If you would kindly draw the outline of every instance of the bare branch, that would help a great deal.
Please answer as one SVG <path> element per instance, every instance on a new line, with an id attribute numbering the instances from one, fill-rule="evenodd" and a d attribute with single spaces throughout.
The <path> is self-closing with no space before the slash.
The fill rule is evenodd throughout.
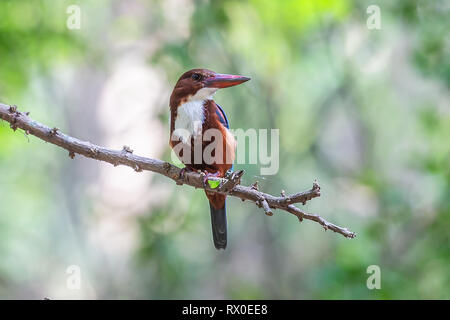
<path id="1" fill-rule="evenodd" d="M 115 166 L 120 165 L 129 166 L 137 172 L 150 171 L 161 174 L 173 180 L 179 184 L 186 184 L 194 187 L 225 194 L 254 202 L 257 206 L 262 207 L 267 215 L 273 215 L 273 209 L 280 209 L 297 216 L 300 221 L 305 219 L 317 222 L 326 230 L 330 230 L 339 233 L 348 238 L 355 238 L 355 234 L 347 229 L 328 222 L 318 215 L 307 213 L 294 206 L 295 203 L 304 203 L 320 195 L 320 188 L 316 181 L 310 190 L 287 196 L 283 193 L 278 197 L 258 191 L 257 182 L 248 187 L 239 184 L 244 171 L 242 170 L 234 172 L 227 178 L 221 179 L 219 187 L 214 189 L 203 183 L 203 176 L 197 172 L 190 172 L 180 175 L 181 169 L 167 162 L 159 160 L 134 155 L 130 147 L 126 146 L 120 151 L 108 149 L 91 143 L 74 138 L 63 133 L 57 127 L 51 128 L 30 119 L 27 113 L 19 112 L 16 106 L 8 106 L 0 103 L 0 118 L 10 123 L 10 127 L 14 130 L 20 129 L 45 141 L 67 150 L 70 158 L 74 158 L 76 154 L 101 161 L 107 162 Z"/>

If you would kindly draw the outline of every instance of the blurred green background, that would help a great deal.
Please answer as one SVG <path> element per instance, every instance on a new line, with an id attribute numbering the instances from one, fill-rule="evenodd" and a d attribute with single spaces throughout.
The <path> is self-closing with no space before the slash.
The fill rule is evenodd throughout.
<path id="1" fill-rule="evenodd" d="M 317 177 L 323 194 L 302 208 L 357 233 L 357 239 L 349 240 L 307 220 L 300 225 L 295 217 L 281 211 L 269 218 L 253 204 L 233 198 L 228 200 L 229 244 L 226 251 L 217 252 L 212 245 L 208 204 L 202 191 L 186 186 L 180 187 L 162 176 L 98 162 L 78 156 L 72 161 L 65 151 L 18 131 L 14 133 L 6 122 L 0 122 L 0 298 L 103 299 L 223 299 L 450 299 L 450 7 L 448 1 L 409 0 L 393 1 L 295 0 L 206 1 L 184 0 L 153 1 L 133 0 L 70 1 L 2 0 L 0 4 L 0 101 L 30 112 L 33 118 L 79 138 L 116 149 L 128 144 L 136 154 L 169 160 L 168 96 L 181 73 L 196 66 L 220 72 L 248 75 L 253 79 L 244 85 L 217 93 L 215 100 L 225 108 L 232 128 L 280 128 L 280 170 L 275 176 L 259 176 L 260 164 L 235 166 L 246 171 L 243 181 L 246 185 L 258 180 L 261 190 L 277 195 L 283 189 L 290 193 L 309 189 Z M 381 30 L 368 30 L 366 8 L 373 3 L 381 8 Z M 71 290 L 66 286 L 69 265 L 79 265 L 81 272 L 81 290 Z M 381 290 L 369 290 L 366 284 L 370 264 L 381 268 Z M 68 6 L 75 4 L 81 9 L 81 29 L 67 29 Z"/>

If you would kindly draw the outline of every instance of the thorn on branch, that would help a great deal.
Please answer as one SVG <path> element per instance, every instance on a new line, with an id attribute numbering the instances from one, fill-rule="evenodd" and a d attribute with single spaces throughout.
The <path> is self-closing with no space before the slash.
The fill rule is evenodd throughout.
<path id="1" fill-rule="evenodd" d="M 59 128 L 55 127 L 51 129 L 49 133 L 49 136 L 52 137 L 56 136 L 58 134 Z"/>
<path id="2" fill-rule="evenodd" d="M 17 113 L 17 106 L 15 105 L 11 105 L 8 110 L 10 113 Z"/>
<path id="3" fill-rule="evenodd" d="M 13 119 L 10 123 L 10 128 L 14 131 L 16 131 L 18 127 L 17 124 L 18 117 L 20 116 L 20 112 L 17 111 L 17 106 L 15 105 L 11 106 L 10 106 L 8 110 L 10 113 L 14 114 Z"/>
<path id="4" fill-rule="evenodd" d="M 258 191 L 259 191 L 258 186 L 258 181 L 256 181 L 251 185 L 251 189 Z"/>
<path id="5" fill-rule="evenodd" d="M 74 151 L 69 151 L 69 156 L 72 160 L 73 159 L 75 158 L 75 154 Z"/>
<path id="6" fill-rule="evenodd" d="M 237 184 L 241 184 L 241 179 L 245 172 L 244 170 L 240 170 L 236 172 L 235 172 L 232 177 L 232 179 L 234 179 L 239 183 Z"/>
<path id="7" fill-rule="evenodd" d="M 138 172 L 142 172 L 143 170 L 137 163 L 134 168 L 135 171 Z"/>
<path id="8" fill-rule="evenodd" d="M 316 190 L 320 190 L 320 185 L 319 187 L 318 182 L 316 178 L 313 183 L 313 188 L 311 189 Z"/>
<path id="9" fill-rule="evenodd" d="M 133 150 L 128 146 L 124 145 L 123 148 L 122 152 L 123 150 L 123 152 L 132 154 L 133 152 Z"/>
<path id="10" fill-rule="evenodd" d="M 98 153 L 98 151 L 96 147 L 90 147 L 89 149 L 92 154 L 96 156 Z"/>
<path id="11" fill-rule="evenodd" d="M 321 189 L 317 181 L 317 179 L 315 179 L 313 183 L 312 191 L 318 196 L 320 196 L 320 191 Z"/>

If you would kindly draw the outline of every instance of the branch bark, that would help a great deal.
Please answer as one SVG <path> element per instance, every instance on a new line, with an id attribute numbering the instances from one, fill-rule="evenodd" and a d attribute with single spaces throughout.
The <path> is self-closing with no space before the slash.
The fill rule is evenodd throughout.
<path id="1" fill-rule="evenodd" d="M 267 215 L 273 215 L 273 209 L 279 209 L 293 214 L 301 221 L 305 219 L 319 223 L 326 230 L 331 230 L 348 238 L 353 238 L 357 235 L 347 229 L 336 225 L 327 221 L 318 215 L 305 212 L 294 205 L 296 203 L 304 203 L 320 195 L 320 186 L 315 182 L 310 190 L 287 196 L 282 192 L 281 196 L 275 196 L 259 191 L 256 183 L 248 187 L 240 184 L 240 179 L 244 173 L 242 170 L 233 173 L 227 178 L 220 179 L 220 186 L 213 189 L 208 184 L 204 185 L 202 173 L 190 172 L 180 175 L 181 169 L 165 161 L 134 155 L 132 150 L 126 146 L 120 151 L 110 149 L 95 145 L 89 142 L 80 140 L 62 133 L 57 127 L 50 128 L 30 118 L 28 113 L 18 111 L 16 106 L 9 106 L 0 103 L 0 118 L 8 122 L 13 130 L 22 129 L 27 135 L 31 134 L 42 140 L 60 147 L 68 151 L 70 158 L 74 158 L 76 154 L 101 161 L 107 162 L 115 166 L 126 165 L 138 172 L 144 171 L 152 171 L 163 175 L 173 180 L 178 184 L 186 184 L 194 187 L 225 194 L 254 202 L 257 206 L 262 207 Z"/>

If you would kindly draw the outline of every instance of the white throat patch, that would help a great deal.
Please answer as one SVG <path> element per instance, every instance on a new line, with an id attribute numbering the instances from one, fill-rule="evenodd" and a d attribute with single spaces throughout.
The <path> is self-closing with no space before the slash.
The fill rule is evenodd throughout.
<path id="1" fill-rule="evenodd" d="M 200 100 L 204 101 L 207 100 L 212 100 L 212 97 L 218 89 L 216 88 L 211 88 L 205 87 L 207 88 L 203 88 L 197 91 L 195 95 L 191 96 L 189 99 L 189 101 Z"/>
<path id="2" fill-rule="evenodd" d="M 178 137 L 183 143 L 190 143 L 191 136 L 197 137 L 202 131 L 202 125 L 204 121 L 205 117 L 204 113 L 203 100 L 196 100 L 187 102 L 178 107 L 177 111 L 177 115 L 175 120 L 173 136 Z"/>
<path id="3" fill-rule="evenodd" d="M 173 135 L 178 138 L 183 142 L 189 144 L 192 136 L 194 139 L 202 133 L 202 126 L 205 119 L 204 108 L 204 104 L 206 100 L 210 100 L 218 88 L 203 88 L 198 90 L 196 94 L 190 97 L 187 102 L 179 106 L 177 110 L 177 115 L 175 121 Z"/>

